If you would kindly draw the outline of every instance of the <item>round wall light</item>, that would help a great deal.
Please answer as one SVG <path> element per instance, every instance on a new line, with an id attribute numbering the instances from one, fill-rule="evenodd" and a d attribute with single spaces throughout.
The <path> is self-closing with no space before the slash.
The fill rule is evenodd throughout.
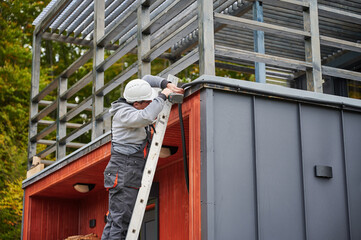
<path id="1" fill-rule="evenodd" d="M 73 185 L 74 189 L 79 192 L 82 193 L 86 193 L 92 190 L 95 186 L 95 184 L 81 183 L 77 183 Z"/>

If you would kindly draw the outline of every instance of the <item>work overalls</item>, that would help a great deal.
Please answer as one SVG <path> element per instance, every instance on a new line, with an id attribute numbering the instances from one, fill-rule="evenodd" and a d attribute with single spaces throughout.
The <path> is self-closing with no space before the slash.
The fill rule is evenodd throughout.
<path id="1" fill-rule="evenodd" d="M 111 158 L 104 172 L 104 186 L 109 192 L 109 212 L 107 216 L 107 222 L 104 228 L 101 240 L 109 239 L 113 240 L 125 239 L 138 192 L 141 185 L 141 181 L 145 165 L 144 150 L 147 143 L 150 147 L 150 133 L 149 128 L 146 127 L 147 138 L 146 138 L 139 151 L 133 154 L 125 155 L 114 151 L 113 143 L 111 149 Z"/>

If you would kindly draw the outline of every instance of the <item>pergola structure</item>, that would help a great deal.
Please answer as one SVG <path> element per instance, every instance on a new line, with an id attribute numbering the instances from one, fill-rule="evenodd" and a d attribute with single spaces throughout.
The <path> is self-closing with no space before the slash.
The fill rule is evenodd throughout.
<path id="1" fill-rule="evenodd" d="M 360 64 L 361 54 L 361 2 L 357 0 L 342 1 L 338 0 L 249 0 L 119 0 L 53 0 L 34 22 L 32 77 L 29 129 L 29 146 L 28 157 L 30 166 L 34 156 L 44 157 L 56 151 L 56 160 L 66 157 L 66 147 L 81 147 L 85 144 L 72 143 L 77 138 L 91 129 L 92 142 L 110 130 L 110 115 L 104 105 L 104 96 L 137 73 L 141 77 L 151 72 L 151 62 L 158 58 L 167 58 L 172 63 L 158 75 L 165 77 L 169 74 L 175 75 L 193 64 L 199 64 L 200 75 L 215 75 L 216 67 L 242 72 L 255 73 L 256 81 L 262 83 L 281 83 L 286 86 L 306 89 L 310 91 L 323 92 L 323 81 L 334 78 L 361 82 Z M 42 39 L 91 47 L 87 51 L 43 89 L 39 90 L 41 45 Z M 137 53 L 138 61 L 129 66 L 108 83 L 104 84 L 104 72 L 122 57 L 130 52 Z M 93 59 L 93 69 L 75 84 L 68 86 L 68 78 L 90 59 Z M 92 81 L 93 93 L 77 105 L 66 103 L 70 98 Z M 72 119 L 86 109 L 92 110 L 92 120 L 82 125 L 71 123 Z M 57 88 L 57 99 L 51 103 L 42 99 Z M 42 119 L 54 111 L 58 112 L 56 121 L 46 121 Z M 56 130 L 56 141 L 45 140 L 46 136 Z M 47 148 L 41 152 L 36 152 L 37 144 L 46 144 Z M 105 59 L 104 49 L 111 49 L 111 55 Z M 49 125 L 41 131 L 38 131 L 38 124 Z M 39 111 L 39 104 L 46 104 L 46 107 Z M 67 128 L 76 128 L 68 135 Z"/>

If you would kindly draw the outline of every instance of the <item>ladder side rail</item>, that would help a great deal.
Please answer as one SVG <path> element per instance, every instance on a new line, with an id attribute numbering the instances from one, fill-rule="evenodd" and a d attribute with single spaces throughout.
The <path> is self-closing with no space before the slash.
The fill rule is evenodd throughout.
<path id="1" fill-rule="evenodd" d="M 172 104 L 167 100 L 163 108 L 163 109 L 158 116 L 156 123 L 155 132 L 152 139 L 151 145 L 145 167 L 143 174 L 141 186 L 139 190 L 129 226 L 126 238 L 126 240 L 137 240 L 138 238 L 144 215 L 148 200 L 158 161 L 159 156 L 167 125 Z M 168 75 L 168 81 L 170 81 L 176 85 L 179 79 L 172 75 Z"/>

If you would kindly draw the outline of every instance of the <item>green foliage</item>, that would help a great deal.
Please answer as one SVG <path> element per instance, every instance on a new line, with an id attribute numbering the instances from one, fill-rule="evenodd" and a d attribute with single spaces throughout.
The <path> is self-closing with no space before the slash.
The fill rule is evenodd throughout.
<path id="1" fill-rule="evenodd" d="M 0 239 L 20 239 L 21 229 L 22 214 L 22 210 L 23 190 L 18 186 L 21 186 L 22 179 L 18 178 L 13 181 L 7 181 L 4 190 L 0 190 L 0 194 L 2 197 L 0 200 Z"/>
<path id="2" fill-rule="evenodd" d="M 21 230 L 22 200 L 23 189 L 21 189 L 22 181 L 25 177 L 27 162 L 28 126 L 29 120 L 29 103 L 31 87 L 31 68 L 32 58 L 31 47 L 34 28 L 31 24 L 35 18 L 50 1 L 10 0 L 0 0 L 0 113 L 0 235 L 0 239 L 19 239 Z M 47 41 L 42 41 L 42 45 L 40 91 L 88 49 L 83 47 Z M 106 84 L 137 60 L 137 56 L 133 54 L 127 54 L 104 72 L 104 80 Z M 74 84 L 92 70 L 92 59 L 78 69 L 68 80 L 68 88 Z M 85 87 L 68 101 L 70 103 L 80 103 L 92 94 L 92 83 Z M 193 65 L 177 75 L 185 81 L 193 80 L 199 76 L 198 65 Z M 152 62 L 152 74 L 157 75 L 170 64 L 168 60 L 157 59 Z M 104 107 L 109 107 L 111 102 L 117 99 L 122 91 L 118 87 L 104 97 Z M 217 69 L 217 75 L 249 80 L 251 76 Z M 91 119 L 91 111 L 85 111 L 70 121 L 76 123 L 85 123 Z M 76 141 L 86 143 L 90 140 L 90 132 L 79 137 Z M 56 97 L 56 89 L 50 94 L 43 99 L 53 101 Z M 55 120 L 57 114 L 54 112 L 44 119 L 48 120 Z M 38 144 L 38 152 L 46 148 L 45 145 Z M 55 139 L 55 131 L 45 139 Z M 38 131 L 42 130 L 45 126 L 38 125 Z M 106 58 L 112 51 L 105 51 Z M 130 78 L 136 78 L 136 74 Z"/>
<path id="3" fill-rule="evenodd" d="M 44 2 L 40 1 L 18 0 L 0 0 L 0 107 L 0 188 L 0 239 L 20 239 L 22 210 L 22 197 L 23 191 L 21 187 L 21 182 L 25 177 L 27 158 L 27 148 L 29 108 L 31 69 L 31 47 L 33 27 L 31 23 L 48 1 Z"/>
<path id="4" fill-rule="evenodd" d="M 24 176 L 26 161 L 27 137 L 28 115 L 28 104 L 30 85 L 30 71 L 27 69 L 21 69 L 16 65 L 11 65 L 5 62 L 5 66 L 0 67 L 0 105 L 2 106 L 0 114 L 0 143 L 2 147 L 0 150 L 0 156 L 1 160 L 0 165 L 0 187 L 2 190 L 5 181 L 11 181 L 20 176 Z"/>

